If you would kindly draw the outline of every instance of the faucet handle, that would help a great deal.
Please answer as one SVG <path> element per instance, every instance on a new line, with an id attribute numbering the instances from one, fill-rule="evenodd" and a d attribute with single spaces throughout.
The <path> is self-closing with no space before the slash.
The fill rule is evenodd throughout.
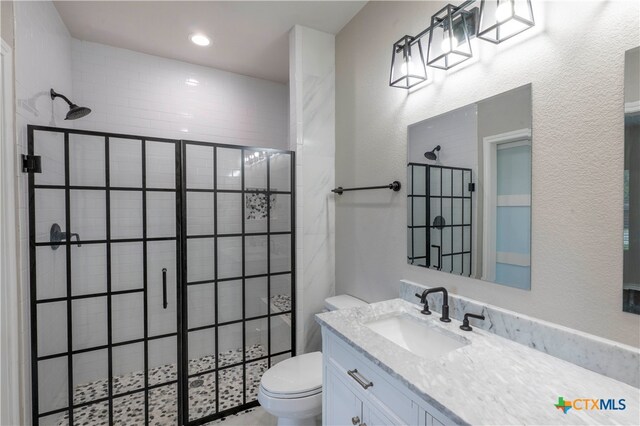
<path id="1" fill-rule="evenodd" d="M 424 305 L 423 310 L 422 308 L 421 313 L 424 315 L 431 315 L 431 311 L 429 310 L 429 306 L 427 298 L 426 299 L 427 290 L 425 290 L 422 294 L 416 293 L 415 296 L 419 298 L 420 298 L 421 303 L 425 304 Z"/>
<path id="2" fill-rule="evenodd" d="M 483 320 L 485 319 L 484 315 L 478 314 L 469 313 L 465 313 L 463 320 L 463 324 L 459 328 L 465 331 L 472 331 L 472 327 L 470 325 L 469 321 L 469 317 Z"/>

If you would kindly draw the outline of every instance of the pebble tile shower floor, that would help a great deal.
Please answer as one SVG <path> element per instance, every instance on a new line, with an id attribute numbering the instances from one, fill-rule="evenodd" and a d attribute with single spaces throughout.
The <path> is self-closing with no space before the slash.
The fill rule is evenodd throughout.
<path id="1" fill-rule="evenodd" d="M 215 372 L 189 378 L 189 389 L 190 421 L 215 413 Z M 155 426 L 175 425 L 177 420 L 176 403 L 177 393 L 175 384 L 149 390 L 149 424 Z M 113 421 L 115 425 L 140 426 L 144 425 L 144 392 L 140 392 L 122 397 L 113 397 Z M 220 411 L 235 407 L 242 404 L 243 390 L 243 372 L 242 365 L 219 371 Z M 246 348 L 246 382 L 247 402 L 256 400 L 261 377 L 268 367 L 268 360 L 250 362 L 251 359 L 259 358 L 266 355 L 264 347 L 258 344 Z M 109 424 L 108 411 L 108 402 L 93 404 L 74 410 L 74 425 L 100 426 Z M 108 382 L 106 379 L 77 386 L 74 392 L 75 404 L 106 397 L 108 393 Z M 114 395 L 142 388 L 144 384 L 144 372 L 140 371 L 117 377 L 113 380 Z M 176 364 L 169 364 L 149 370 L 149 383 L 153 384 L 176 380 Z M 189 362 L 190 375 L 215 368 L 215 356 L 207 356 Z M 219 367 L 242 362 L 242 350 L 238 349 L 219 354 Z M 68 414 L 64 414 L 58 421 L 58 426 L 68 426 Z"/>

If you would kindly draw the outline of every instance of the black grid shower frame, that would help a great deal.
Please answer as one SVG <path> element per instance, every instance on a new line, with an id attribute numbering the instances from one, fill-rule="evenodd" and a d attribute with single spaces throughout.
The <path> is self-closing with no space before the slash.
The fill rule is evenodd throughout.
<path id="1" fill-rule="evenodd" d="M 185 184 L 183 190 L 184 209 L 183 220 L 183 249 L 187 251 L 187 240 L 205 238 L 214 240 L 214 280 L 187 281 L 187 270 L 186 259 L 183 265 L 185 280 L 183 299 L 187 304 L 189 287 L 200 285 L 214 284 L 215 313 L 215 323 L 193 327 L 186 324 L 182 334 L 188 338 L 190 332 L 214 329 L 215 347 L 215 369 L 203 370 L 188 374 L 183 386 L 186 391 L 182 398 L 188 391 L 188 379 L 212 373 L 216 373 L 216 413 L 189 421 L 189 425 L 199 425 L 257 405 L 257 401 L 247 402 L 246 386 L 247 382 L 246 376 L 247 364 L 266 360 L 270 367 L 272 358 L 286 354 L 295 355 L 295 196 L 295 153 L 290 151 L 232 145 L 225 145 L 186 140 L 183 145 L 183 180 Z M 214 234 L 204 234 L 188 235 L 187 230 L 188 193 L 214 193 Z M 185 172 L 188 168 L 186 150 L 189 145 L 213 147 L 213 185 L 211 189 L 197 188 L 190 188 Z M 219 371 L 242 366 L 243 390 L 242 400 L 244 404 L 223 411 L 219 411 Z M 226 238 L 242 238 L 242 276 L 218 278 L 218 241 Z M 242 318 L 232 321 L 218 322 L 218 283 L 240 281 L 242 288 Z M 219 344 L 218 328 L 235 324 L 242 324 L 242 362 L 219 367 Z M 218 148 L 238 150 L 241 158 L 240 189 L 219 189 L 217 164 Z M 218 194 L 234 194 L 241 195 L 241 233 L 220 233 L 218 223 Z M 246 237 L 267 236 L 267 272 L 262 274 L 246 275 Z M 267 319 L 267 356 L 246 360 L 246 322 Z M 254 278 L 267 278 L 267 314 L 248 317 L 246 310 L 246 281 Z M 245 152 L 266 152 L 266 189 L 246 189 L 245 175 Z M 245 225 L 246 214 L 245 209 L 247 194 L 258 194 L 266 197 L 266 232 L 247 232 Z M 286 311 L 272 312 L 270 300 L 271 294 L 271 277 L 289 274 L 291 281 L 291 309 Z M 290 155 L 290 191 L 272 191 L 270 167 L 272 154 L 278 153 Z M 291 347 L 287 350 L 271 354 L 271 318 L 286 315 L 291 316 Z M 279 272 L 271 272 L 271 238 L 275 235 L 289 235 L 291 239 L 290 269 Z M 271 231 L 271 195 L 290 195 L 290 231 Z M 188 363 L 188 339 L 181 346 L 185 349 L 184 360 Z M 188 401 L 184 401 L 185 415 L 188 420 Z"/>
<path id="2" fill-rule="evenodd" d="M 181 141 L 161 138 L 147 138 L 140 136 L 31 125 L 28 128 L 28 155 L 35 155 L 34 137 L 36 131 L 64 134 L 64 185 L 35 184 L 35 177 L 33 173 L 29 173 L 29 223 L 31 335 L 32 391 L 32 420 L 34 425 L 38 425 L 40 418 L 68 412 L 69 424 L 73 424 L 74 410 L 93 404 L 108 402 L 109 423 L 113 425 L 113 398 L 144 393 L 145 405 L 145 421 L 148 425 L 149 390 L 176 384 L 176 380 L 164 382 L 150 386 L 148 380 L 148 341 L 178 336 L 178 331 L 154 336 L 148 336 L 147 310 L 147 241 L 178 241 L 178 227 L 175 237 L 147 238 L 146 215 L 146 193 L 154 191 L 173 192 L 177 194 L 178 189 L 156 188 L 146 188 L 146 141 L 174 144 L 177 152 Z M 35 214 L 36 216 L 35 193 L 39 189 L 51 189 L 64 191 L 65 205 L 65 229 L 71 231 L 71 190 L 105 191 L 105 239 L 81 241 L 81 244 L 91 245 L 95 244 L 104 245 L 106 254 L 106 292 L 77 295 L 72 294 L 71 266 L 72 262 L 71 247 L 80 244 L 69 239 L 57 243 L 36 241 Z M 69 151 L 70 135 L 83 135 L 104 138 L 105 186 L 70 185 L 70 155 Z M 72 302 L 77 300 L 106 297 L 107 312 L 107 344 L 74 350 L 72 342 Z M 74 355 L 92 352 L 107 350 L 108 384 L 107 388 L 108 396 L 76 404 L 74 402 L 73 361 Z M 67 351 L 38 357 L 37 336 L 37 305 L 56 302 L 66 302 L 67 318 Z M 111 187 L 110 180 L 109 142 L 111 138 L 126 139 L 139 141 L 141 145 L 141 162 L 142 184 L 140 188 L 126 187 Z M 143 245 L 143 288 L 113 291 L 111 287 L 111 244 L 141 241 Z M 37 264 L 36 251 L 38 247 L 45 247 L 54 245 L 64 246 L 66 251 L 66 296 L 42 299 L 37 299 Z M 142 238 L 111 239 L 110 193 L 119 191 L 142 191 Z M 38 406 L 38 362 L 63 357 L 68 358 L 67 367 L 67 406 L 41 413 Z M 113 395 L 113 365 L 112 348 L 143 342 L 144 348 L 145 387 Z M 112 337 L 112 296 L 142 293 L 144 302 L 143 313 L 143 337 L 136 339 L 114 343 Z M 176 185 L 180 182 L 177 168 L 176 173 Z M 180 204 L 180 198 L 176 195 L 176 204 Z"/>
<path id="3" fill-rule="evenodd" d="M 183 359 L 187 352 L 186 339 L 188 331 L 186 323 L 186 265 L 186 257 L 181 254 L 186 251 L 186 202 L 182 164 L 182 154 L 186 141 L 134 135 L 42 126 L 28 125 L 28 155 L 34 155 L 34 132 L 39 131 L 64 134 L 64 146 L 65 185 L 36 184 L 33 172 L 28 174 L 30 291 L 32 418 L 33 424 L 38 426 L 40 418 L 68 412 L 69 424 L 73 424 L 74 410 L 93 404 L 109 402 L 109 422 L 113 424 L 113 398 L 145 393 L 145 424 L 149 424 L 149 391 L 162 387 L 176 385 L 182 396 L 186 396 L 187 404 L 178 398 L 178 420 L 180 424 L 199 424 L 255 406 L 257 402 L 235 407 L 192 422 L 188 422 L 188 393 L 182 389 L 188 382 L 188 360 Z M 70 204 L 70 190 L 104 190 L 107 209 L 106 240 L 85 240 L 80 244 L 105 244 L 107 253 L 107 292 L 73 295 L 71 285 L 71 247 L 79 243 L 68 240 L 60 243 L 36 242 L 36 222 L 35 189 L 54 189 L 63 190 L 65 194 L 65 228 L 71 231 Z M 89 298 L 106 297 L 110 308 L 111 296 L 143 292 L 144 308 L 144 337 L 115 343 L 111 340 L 111 309 L 107 310 L 108 333 L 107 344 L 98 346 L 73 350 L 72 339 L 72 301 Z M 178 241 L 176 252 L 178 292 L 177 332 L 148 336 L 147 275 L 147 242 Z M 105 186 L 70 185 L 69 174 L 69 134 L 103 137 L 105 141 Z M 108 353 L 108 396 L 85 402 L 74 404 L 73 371 L 73 355 L 106 349 Z M 142 191 L 143 238 L 110 239 L 110 191 Z M 142 188 L 110 186 L 109 153 L 109 138 L 127 139 L 140 141 L 142 161 Z M 143 242 L 143 289 L 111 290 L 110 261 L 110 248 L 112 243 Z M 38 357 L 37 318 L 37 306 L 43 303 L 67 302 L 67 351 Z M 37 268 L 36 247 L 62 245 L 66 250 L 66 296 L 43 299 L 37 299 Z M 68 358 L 68 406 L 40 413 L 38 395 L 38 362 L 63 357 Z M 144 343 L 144 387 L 113 395 L 112 348 L 138 343 Z M 176 237 L 147 238 L 146 231 L 146 193 L 155 191 L 176 193 Z M 176 147 L 176 189 L 146 187 L 146 144 L 148 142 L 174 143 Z M 290 155 L 290 178 L 291 192 L 269 191 L 274 194 L 291 194 L 291 270 L 277 273 L 227 278 L 213 281 L 218 282 L 289 274 L 291 278 L 291 310 L 265 316 L 291 314 L 291 349 L 250 360 L 255 362 L 286 354 L 295 355 L 295 193 L 295 153 L 288 151 L 266 150 L 270 152 L 282 152 Z M 171 337 L 178 337 L 177 353 L 179 369 L 177 379 L 149 385 L 148 342 Z M 189 141 L 189 143 L 224 148 L 256 150 L 250 147 Z M 216 363 L 216 372 L 240 366 L 246 367 L 244 357 L 243 362 L 219 367 Z M 243 313 L 243 319 L 212 325 L 217 327 L 266 317 L 245 318 Z M 225 234 L 224 237 L 243 236 L 243 252 L 244 248 L 244 234 Z M 269 235 L 268 233 L 251 233 L 250 235 Z M 244 183 L 242 193 L 261 192 L 244 190 Z M 218 190 L 214 192 L 235 192 L 230 190 Z M 206 282 L 195 282 L 188 285 L 202 284 Z M 278 232 L 270 235 L 287 234 Z"/>
<path id="4" fill-rule="evenodd" d="M 411 251 L 408 261 L 412 264 L 427 268 L 431 267 L 431 234 L 430 229 L 439 229 L 441 236 L 440 240 L 442 245 L 442 228 L 469 228 L 469 247 L 465 251 L 464 232 L 461 232 L 461 250 L 457 252 L 443 253 L 440 246 L 440 257 L 447 257 L 460 256 L 461 275 L 464 275 L 464 253 L 469 255 L 468 268 L 468 276 L 472 275 L 473 229 L 473 199 L 473 191 L 465 187 L 465 173 L 469 173 L 469 179 L 468 184 L 473 184 L 473 175 L 471 169 L 458 167 L 433 165 L 409 162 L 408 166 L 411 173 L 411 187 L 407 196 L 410 201 L 411 214 L 408 229 L 411 233 Z M 434 226 L 431 216 L 431 203 L 433 199 L 440 204 L 440 210 L 442 214 L 444 200 L 449 200 L 452 217 L 453 215 L 453 203 L 456 198 L 462 200 L 461 207 L 461 213 L 462 223 L 439 226 Z M 427 216 L 426 225 L 415 225 L 413 203 L 415 198 L 425 198 L 425 208 Z M 425 194 L 418 195 L 414 194 L 414 167 L 425 167 Z M 415 256 L 414 229 L 425 229 L 425 256 Z M 431 195 L 431 168 L 440 170 L 440 195 Z M 443 195 L 443 170 L 449 170 L 451 174 L 450 185 L 450 195 Z M 453 174 L 456 170 L 461 173 L 461 195 L 455 197 L 454 192 Z M 464 200 L 469 200 L 470 223 L 464 223 Z M 450 243 L 453 250 L 453 232 L 450 232 Z M 442 263 L 439 258 L 437 270 L 442 270 Z M 415 261 L 425 259 L 425 264 L 416 264 Z M 453 259 L 451 265 L 450 273 L 453 273 Z"/>

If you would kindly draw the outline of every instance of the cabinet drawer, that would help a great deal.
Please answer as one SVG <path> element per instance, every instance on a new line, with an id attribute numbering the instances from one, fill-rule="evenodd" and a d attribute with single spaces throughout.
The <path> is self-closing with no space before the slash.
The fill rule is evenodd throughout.
<path id="1" fill-rule="evenodd" d="M 401 424 L 416 424 L 418 420 L 417 408 L 407 396 L 397 391 L 384 377 L 385 373 L 351 348 L 334 338 L 328 339 L 329 346 L 325 352 L 329 362 L 342 377 L 345 382 L 350 383 L 356 389 L 381 406 L 392 420 Z"/>

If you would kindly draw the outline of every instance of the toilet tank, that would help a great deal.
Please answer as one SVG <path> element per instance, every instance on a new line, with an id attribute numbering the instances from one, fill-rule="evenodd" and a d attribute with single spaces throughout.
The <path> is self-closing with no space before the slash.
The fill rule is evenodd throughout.
<path id="1" fill-rule="evenodd" d="M 325 308 L 329 311 L 359 307 L 368 305 L 368 303 L 362 300 L 350 295 L 339 295 L 331 297 L 325 299 Z"/>

